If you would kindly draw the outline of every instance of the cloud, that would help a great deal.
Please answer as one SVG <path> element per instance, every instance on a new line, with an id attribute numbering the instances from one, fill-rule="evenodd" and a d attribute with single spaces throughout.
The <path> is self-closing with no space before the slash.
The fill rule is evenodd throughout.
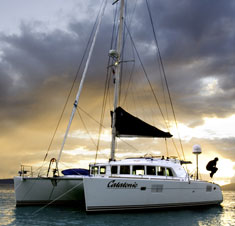
<path id="1" fill-rule="evenodd" d="M 71 86 L 91 32 L 98 6 L 90 1 L 81 7 L 81 12 L 76 19 L 72 13 L 79 5 L 74 5 L 73 11 L 63 11 L 63 26 L 49 26 L 45 21 L 38 18 L 24 19 L 20 24 L 18 32 L 0 32 L 0 123 L 0 140 L 4 147 L 4 157 L 9 161 L 9 156 L 17 156 L 11 165 L 16 164 L 27 155 L 37 162 L 36 157 L 42 159 L 52 136 Z M 235 106 L 235 82 L 234 67 L 235 57 L 233 47 L 235 46 L 234 19 L 235 3 L 229 0 L 225 3 L 220 1 L 191 1 L 181 0 L 176 4 L 171 0 L 149 1 L 166 73 L 177 118 L 179 122 L 193 128 L 204 124 L 204 117 L 216 117 L 227 118 L 234 114 Z M 109 4 L 99 34 L 79 105 L 99 122 L 105 81 L 108 54 L 112 32 L 113 15 L 114 9 Z M 124 103 L 124 97 L 129 86 L 128 95 L 124 105 L 130 112 L 157 126 L 165 128 L 156 105 L 150 105 L 150 101 L 155 100 L 150 95 L 149 87 L 137 57 L 132 48 L 130 38 L 126 32 L 125 40 L 126 52 L 124 60 L 135 60 L 135 65 L 133 62 L 125 63 L 123 67 L 128 70 L 128 74 L 122 77 L 122 94 L 121 103 Z M 145 66 L 161 105 L 164 101 L 164 96 L 160 94 L 162 90 L 158 67 L 156 63 L 154 40 L 145 1 L 128 1 L 128 11 L 131 16 L 126 16 L 128 28 L 131 32 L 135 43 Z M 234 159 L 233 149 L 234 141 L 231 137 L 218 139 L 214 137 L 214 144 L 212 148 L 226 158 Z M 68 120 L 76 90 L 74 88 L 52 150 L 58 150 Z M 71 138 L 67 149 L 72 150 L 80 145 L 88 150 L 94 151 L 94 147 L 85 140 Z M 110 94 L 107 102 L 105 126 L 110 129 L 109 109 L 112 109 L 112 91 L 113 85 L 111 76 L 110 83 Z M 89 130 L 98 134 L 98 126 L 90 117 L 82 113 Z M 149 141 L 141 140 L 137 146 L 141 147 L 138 156 L 145 148 Z M 80 126 L 85 131 L 82 122 L 76 118 L 72 131 Z M 133 64 L 135 66 L 132 80 L 136 85 L 128 85 Z M 201 140 L 208 147 L 212 144 L 210 139 Z M 132 153 L 132 149 L 122 144 L 127 153 Z M 79 79 L 76 79 L 75 88 L 79 87 Z M 101 148 L 109 148 L 105 142 Z M 173 115 L 169 115 L 169 120 L 173 121 Z M 140 88 L 144 89 L 141 93 L 136 92 Z M 120 149 L 120 154 L 126 152 Z M 171 106 L 168 99 L 167 106 Z M 135 141 L 130 141 L 133 146 Z M 148 151 L 153 150 L 148 146 Z M 159 149 L 164 147 L 160 144 Z M 105 158 L 104 152 L 101 157 Z"/>
<path id="2" fill-rule="evenodd" d="M 231 28 L 234 26 L 233 14 L 235 5 L 233 1 L 229 1 L 225 4 L 218 2 L 212 5 L 210 1 L 205 2 L 199 1 L 185 1 L 181 0 L 176 5 L 171 1 L 149 1 L 154 20 L 163 61 L 170 88 L 173 94 L 173 102 L 175 106 L 178 119 L 184 123 L 186 123 L 192 120 L 202 123 L 201 117 L 210 116 L 224 117 L 229 116 L 234 112 L 234 98 L 235 94 L 234 83 L 235 55 L 232 47 L 235 43 L 234 33 Z M 157 69 L 155 61 L 155 57 L 150 50 L 146 48 L 146 36 L 147 38 L 147 43 L 153 43 L 153 37 L 146 6 L 144 1 L 137 7 L 135 15 L 138 15 L 132 25 L 131 29 L 135 42 L 143 46 L 139 50 L 144 61 L 152 68 L 151 78 L 154 78 Z M 218 84 L 214 89 L 220 89 L 222 92 L 216 92 L 212 95 L 202 97 L 202 93 L 205 89 L 205 83 L 202 82 L 208 78 L 212 78 L 216 80 Z M 155 78 L 154 82 L 161 82 Z"/>

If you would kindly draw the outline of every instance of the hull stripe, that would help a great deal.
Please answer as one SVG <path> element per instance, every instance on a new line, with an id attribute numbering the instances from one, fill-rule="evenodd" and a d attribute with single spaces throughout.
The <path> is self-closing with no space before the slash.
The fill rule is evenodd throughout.
<path id="1" fill-rule="evenodd" d="M 108 206 L 87 206 L 86 210 L 89 211 L 103 211 L 120 210 L 128 210 L 142 209 L 146 209 L 163 208 L 180 207 L 189 206 L 193 206 L 212 205 L 217 205 L 221 203 L 222 201 L 223 200 L 219 201 L 200 202 L 184 203 L 176 203 L 162 204 L 144 205 L 132 205 Z"/>

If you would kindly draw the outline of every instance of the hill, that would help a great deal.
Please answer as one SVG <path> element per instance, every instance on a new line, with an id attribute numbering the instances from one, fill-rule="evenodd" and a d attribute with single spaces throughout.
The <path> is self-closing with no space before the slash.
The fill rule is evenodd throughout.
<path id="1" fill-rule="evenodd" d="M 0 185 L 11 184 L 13 184 L 13 179 L 0 179 Z"/>
<path id="2" fill-rule="evenodd" d="M 222 190 L 225 191 L 235 191 L 235 183 L 230 183 L 232 184 L 229 184 L 221 186 Z"/>
<path id="3" fill-rule="evenodd" d="M 7 189 L 13 189 L 14 185 L 13 184 L 13 179 L 0 179 L 0 189 L 2 189 L 7 190 L 5 189 L 9 190 Z"/>

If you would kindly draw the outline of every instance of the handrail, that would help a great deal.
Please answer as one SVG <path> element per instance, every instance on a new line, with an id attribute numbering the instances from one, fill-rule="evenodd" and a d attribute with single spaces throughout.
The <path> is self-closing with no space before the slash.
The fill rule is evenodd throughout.
<path id="1" fill-rule="evenodd" d="M 20 176 L 22 176 L 24 179 L 25 175 L 29 176 L 27 175 L 29 171 L 31 177 L 33 177 L 33 173 L 32 166 L 26 165 L 21 165 L 21 170 L 18 172 Z"/>

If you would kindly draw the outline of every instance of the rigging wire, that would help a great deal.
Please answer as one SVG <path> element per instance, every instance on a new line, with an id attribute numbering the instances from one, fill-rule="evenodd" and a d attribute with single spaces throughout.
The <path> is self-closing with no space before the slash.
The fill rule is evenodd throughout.
<path id="1" fill-rule="evenodd" d="M 178 124 L 176 119 L 176 115 L 174 109 L 172 100 L 171 95 L 169 89 L 168 82 L 167 80 L 165 71 L 164 66 L 161 55 L 160 49 L 159 47 L 157 38 L 154 26 L 151 11 L 148 2 L 148 0 L 146 0 L 146 3 L 149 15 L 152 28 L 154 36 L 154 38 L 156 45 L 159 58 L 162 70 L 165 81 L 166 86 L 168 95 L 169 97 L 170 104 L 171 106 L 174 119 L 177 130 L 178 135 L 181 148 L 183 155 L 184 161 L 185 159 L 185 157 L 182 143 L 181 138 L 179 132 Z"/>
<path id="2" fill-rule="evenodd" d="M 167 154 L 167 157 L 169 157 L 169 154 L 167 142 L 166 138 L 165 137 L 165 142 Z"/>
<path id="3" fill-rule="evenodd" d="M 100 138 L 102 130 L 102 128 L 106 128 L 103 125 L 104 116 L 108 98 L 108 96 L 112 96 L 109 94 L 110 88 L 110 84 L 111 76 L 113 72 L 112 67 L 110 67 L 111 62 L 111 58 L 109 57 L 107 65 L 107 70 L 105 83 L 105 87 L 103 97 L 102 109 L 101 114 L 99 125 L 100 125 L 98 139 L 97 144 L 97 148 L 95 158 L 95 163 L 96 163 L 98 155 L 99 148 L 100 142 Z M 113 49 L 117 44 L 117 33 L 115 34 L 116 27 L 117 18 L 117 4 L 115 10 L 114 14 L 113 27 L 111 40 L 110 49 Z M 121 142 L 122 141 L 134 149 L 137 150 L 134 146 L 131 145 L 127 142 L 120 138 Z M 124 37 L 128 35 L 126 34 L 124 34 Z M 123 51 L 123 50 L 124 46 L 122 49 L 122 53 Z M 134 14 L 134 9 L 133 12 Z M 95 121 L 97 122 L 96 119 Z M 135 4 L 136 6 L 136 3 Z M 123 56 L 122 57 L 123 59 Z M 134 68 L 133 69 L 134 71 Z"/>
<path id="4" fill-rule="evenodd" d="M 88 50 L 96 25 L 98 23 L 98 19 L 100 12 L 102 8 L 100 6 L 99 12 L 96 18 L 95 22 L 93 26 L 88 40 L 79 65 L 75 75 L 75 77 L 73 81 L 67 97 L 63 108 L 61 113 L 57 124 L 55 130 L 53 134 L 50 142 L 45 156 L 43 161 L 42 165 L 39 170 L 38 176 L 40 176 L 40 172 L 45 162 L 52 145 L 53 142 L 58 129 L 65 111 L 66 108 L 70 97 L 76 81 L 80 72 L 82 65 Z"/>
<path id="5" fill-rule="evenodd" d="M 103 125 L 104 124 L 102 124 L 97 120 L 93 117 L 87 112 L 85 110 L 79 106 L 78 105 L 79 110 L 80 110 L 84 113 L 94 121 L 102 127 L 105 128 Z"/>
<path id="6" fill-rule="evenodd" d="M 150 87 L 152 93 L 157 104 L 163 119 L 165 123 L 166 127 L 168 130 L 169 133 L 169 128 L 167 122 L 166 124 L 166 120 L 163 114 L 163 112 L 161 108 L 160 104 L 156 95 L 152 86 L 149 78 L 145 68 L 141 59 L 138 51 L 135 44 L 133 39 L 128 28 L 125 23 L 125 22 L 124 20 L 124 25 L 125 25 L 129 35 L 131 41 L 136 53 L 139 60 L 145 76 L 147 80 Z"/>
<path id="7" fill-rule="evenodd" d="M 94 121 L 98 124 L 101 125 L 99 126 L 105 129 L 106 127 L 102 124 L 99 122 L 93 117 L 83 109 L 82 108 L 78 106 L 79 110 L 80 110 L 84 113 Z M 120 140 L 129 146 L 133 148 L 133 149 L 138 151 L 138 149 L 132 145 L 128 143 L 128 142 L 124 140 L 120 137 L 118 137 Z M 98 146 L 94 143 L 96 142 L 93 142 L 95 146 Z M 85 125 L 85 123 L 83 120 L 84 124 Z M 81 114 L 80 117 L 82 117 Z M 85 130 L 89 131 L 87 129 Z M 83 127 L 85 127 L 88 128 L 85 126 Z"/>
<path id="8" fill-rule="evenodd" d="M 122 90 L 122 86 L 123 74 L 124 66 L 123 62 L 130 62 L 128 61 L 124 61 L 124 55 L 125 51 L 124 51 L 126 44 L 126 39 L 128 35 L 127 33 L 126 35 L 126 30 L 124 27 L 123 34 L 123 43 L 121 53 L 121 61 L 119 61 L 123 63 L 121 65 L 120 69 L 121 67 L 120 80 L 120 85 L 119 96 L 121 97 Z M 131 26 L 132 21 L 133 17 L 136 7 L 137 0 L 135 2 L 135 4 L 133 8 L 133 12 L 132 10 L 129 22 L 129 26 Z M 125 13 L 124 20 L 127 21 L 127 17 L 128 13 L 127 14 L 128 8 L 128 1 L 125 1 Z M 119 97 L 119 106 L 121 101 L 121 100 Z"/>
<path id="9" fill-rule="evenodd" d="M 99 130 L 97 144 L 96 149 L 95 162 L 95 164 L 97 160 L 100 143 L 100 138 L 102 130 L 102 126 L 104 119 L 105 112 L 107 101 L 108 94 L 109 90 L 110 80 L 111 80 L 112 68 L 111 71 L 109 66 L 111 62 L 111 57 L 108 58 L 106 74 L 105 85 L 103 97 L 101 112 L 100 120 L 99 125 L 100 123 Z M 114 15 L 114 19 L 112 33 L 110 47 L 110 49 L 112 49 L 114 41 L 114 35 L 116 26 L 117 14 L 117 4 L 116 7 Z"/>
<path id="10" fill-rule="evenodd" d="M 127 96 L 130 85 L 130 83 L 132 79 L 134 71 L 135 65 L 135 56 L 133 46 L 131 46 L 132 48 L 132 52 L 134 60 L 132 61 L 134 62 L 130 71 L 129 79 L 128 81 L 126 90 L 124 98 L 122 105 L 124 105 L 126 101 Z M 133 8 L 132 15 L 131 13 L 129 24 L 128 26 L 132 26 L 131 25 L 133 18 L 134 13 L 136 8 L 137 2 L 137 0 L 135 2 L 135 4 Z M 126 34 L 125 41 L 126 39 L 128 34 Z M 127 16 L 127 13 L 126 14 Z M 125 32 L 125 29 L 124 30 Z"/>
<path id="11" fill-rule="evenodd" d="M 70 117 L 69 123 L 66 130 L 63 141 L 58 157 L 57 161 L 56 163 L 58 168 L 59 159 L 60 160 L 63 149 L 68 135 L 69 130 L 71 126 L 72 121 L 74 117 L 74 113 L 75 113 L 81 93 L 84 83 L 88 68 L 92 55 L 94 48 L 95 43 L 97 38 L 98 32 L 100 28 L 102 18 L 104 14 L 105 8 L 107 4 L 107 0 L 103 0 L 102 9 L 102 11 L 100 11 L 98 22 L 92 41 L 89 51 L 85 66 L 80 83 L 79 88 L 77 92 L 74 104 Z"/>
<path id="12" fill-rule="evenodd" d="M 79 106 L 80 110 L 81 110 L 86 114 L 97 123 L 101 126 L 99 127 L 106 128 L 103 124 L 99 124 L 101 123 L 99 122 L 90 115 L 85 111 L 81 108 Z M 120 137 L 118 137 L 122 142 L 126 144 L 130 147 L 137 151 L 138 151 L 138 149 L 132 145 L 128 143 L 128 142 L 124 140 Z M 83 125 L 85 128 L 87 132 L 90 137 L 90 138 L 95 146 L 96 148 L 97 146 L 95 142 L 90 135 L 88 130 L 86 126 L 85 127 L 85 122 L 82 120 Z M 82 117 L 79 112 L 78 110 L 78 113 L 80 117 L 81 119 Z M 97 159 L 98 158 L 94 159 L 97 160 Z M 95 162 L 96 164 L 96 161 Z"/>
<path id="13" fill-rule="evenodd" d="M 37 214 L 37 213 L 41 211 L 50 205 L 64 196 L 76 188 L 77 188 L 82 185 L 83 185 L 83 181 L 81 181 L 81 182 L 77 184 L 70 189 L 65 192 L 59 196 L 57 197 L 53 200 L 47 204 L 41 207 L 37 210 L 32 213 L 33 216 Z"/>
<path id="14" fill-rule="evenodd" d="M 130 144 L 126 141 L 120 137 L 118 137 L 119 139 L 130 147 L 137 151 L 138 151 L 138 149 L 132 145 Z"/>
<path id="15" fill-rule="evenodd" d="M 133 77 L 135 66 L 135 60 L 134 62 L 131 69 L 129 79 L 127 84 L 127 88 L 126 91 L 122 105 L 125 105 L 128 93 L 131 81 Z"/>
<path id="16" fill-rule="evenodd" d="M 126 41 L 125 36 L 126 36 L 125 33 L 126 33 L 125 29 L 123 29 L 122 38 L 122 42 L 123 42 L 120 54 L 120 62 L 123 62 L 124 56 L 124 52 L 125 54 L 124 50 Z M 120 98 L 121 95 L 122 87 L 122 85 L 123 71 L 123 67 L 124 65 L 120 63 L 120 81 L 119 94 L 118 94 Z M 126 16 L 127 6 L 126 8 L 127 2 L 125 2 L 125 8 L 124 6 L 125 11 L 124 16 L 125 14 Z M 120 101 L 121 101 L 119 97 L 118 101 L 118 105 L 120 106 Z M 124 17 L 123 21 L 124 19 L 125 21 L 125 16 Z"/>
<path id="17" fill-rule="evenodd" d="M 92 137 L 89 132 L 82 117 L 78 109 L 78 107 L 76 110 L 83 125 L 83 126 L 85 129 L 92 142 L 97 149 L 97 145 Z"/>

